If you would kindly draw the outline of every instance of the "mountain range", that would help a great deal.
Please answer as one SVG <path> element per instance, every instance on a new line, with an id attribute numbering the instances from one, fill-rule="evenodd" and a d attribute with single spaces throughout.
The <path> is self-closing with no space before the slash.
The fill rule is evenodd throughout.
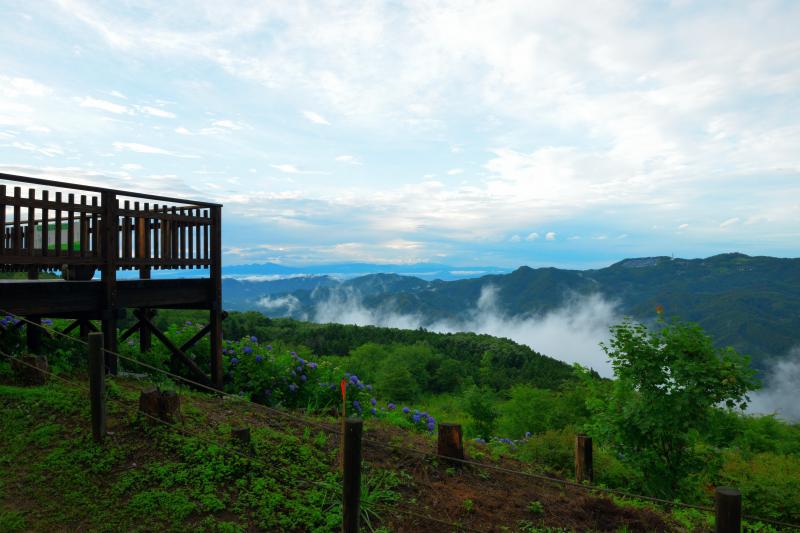
<path id="1" fill-rule="evenodd" d="M 418 317 L 422 326 L 453 320 L 462 320 L 475 310 L 482 296 L 491 290 L 493 310 L 506 317 L 542 317 L 586 296 L 598 295 L 613 303 L 618 313 L 650 324 L 656 319 L 656 306 L 662 306 L 666 317 L 675 316 L 698 323 L 709 333 L 718 345 L 730 346 L 751 356 L 755 367 L 762 369 L 770 358 L 783 356 L 800 343 L 800 259 L 749 256 L 738 253 L 727 253 L 703 259 L 683 259 L 664 256 L 626 259 L 605 268 L 586 270 L 520 267 L 510 273 L 497 273 L 456 280 L 426 279 L 409 274 L 377 273 L 345 279 L 310 273 L 281 279 L 227 278 L 222 282 L 226 308 L 259 310 L 270 316 L 287 316 L 313 320 L 319 307 L 334 301 L 345 306 L 354 302 L 365 309 Z M 484 267 L 473 270 L 492 270 Z"/>

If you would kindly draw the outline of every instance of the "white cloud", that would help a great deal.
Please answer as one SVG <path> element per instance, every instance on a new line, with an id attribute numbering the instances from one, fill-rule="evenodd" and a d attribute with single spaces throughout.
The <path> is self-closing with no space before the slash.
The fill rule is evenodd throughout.
<path id="1" fill-rule="evenodd" d="M 545 236 L 545 239 L 549 241 L 552 241 L 556 239 L 556 233 L 551 231 L 549 232 L 547 232 Z"/>
<path id="2" fill-rule="evenodd" d="M 295 165 L 291 164 L 277 164 L 279 165 L 272 164 L 271 167 L 276 169 L 282 172 L 295 174 L 301 172 Z"/>
<path id="3" fill-rule="evenodd" d="M 128 163 L 130 164 L 124 164 L 120 167 L 124 170 L 138 170 L 143 168 L 142 165 L 133 163 Z"/>
<path id="4" fill-rule="evenodd" d="M 521 241 L 522 239 L 520 236 L 515 234 L 509 240 L 510 242 L 517 243 Z"/>
<path id="5" fill-rule="evenodd" d="M 119 151 L 128 151 L 146 154 L 165 155 L 182 158 L 197 158 L 200 156 L 184 154 L 167 150 L 162 148 L 136 143 L 113 142 L 112 146 Z"/>
<path id="6" fill-rule="evenodd" d="M 330 126 L 331 124 L 327 119 L 319 114 L 312 111 L 304 110 L 306 111 L 302 111 L 303 116 L 308 120 L 313 123 L 321 125 L 326 125 Z"/>
<path id="7" fill-rule="evenodd" d="M 13 98 L 22 97 L 41 97 L 50 94 L 53 89 L 34 80 L 27 78 L 0 76 L 0 95 Z"/>
<path id="8" fill-rule="evenodd" d="M 464 170 L 460 168 L 454 168 L 447 171 L 448 176 L 449 175 L 456 175 L 460 174 L 464 172 Z"/>
<path id="9" fill-rule="evenodd" d="M 526 240 L 531 241 L 539 239 L 540 235 L 536 232 L 532 232 L 527 235 Z"/>
<path id="10" fill-rule="evenodd" d="M 361 163 L 359 159 L 355 156 L 351 155 L 340 155 L 335 158 L 335 160 L 344 163 L 346 163 L 354 165 L 360 165 Z"/>
<path id="11" fill-rule="evenodd" d="M 212 122 L 212 125 L 215 126 L 232 130 L 240 130 L 244 128 L 240 123 L 230 120 L 225 120 L 219 120 Z"/>
<path id="12" fill-rule="evenodd" d="M 136 109 L 141 113 L 162 118 L 176 118 L 176 115 L 173 113 L 162 109 L 150 106 L 136 106 Z"/>
<path id="13" fill-rule="evenodd" d="M 131 109 L 126 106 L 118 104 L 105 100 L 97 99 L 90 97 L 84 97 L 78 99 L 81 107 L 97 109 L 116 114 L 130 114 L 132 113 Z"/>
<path id="14" fill-rule="evenodd" d="M 718 226 L 721 228 L 726 228 L 733 225 L 737 224 L 740 220 L 737 216 L 732 218 L 728 219 L 723 222 Z"/>
<path id="15" fill-rule="evenodd" d="M 752 413 L 765 414 L 777 414 L 779 417 L 794 423 L 800 422 L 800 404 L 797 400 L 797 392 L 800 385 L 800 347 L 795 347 L 786 355 L 778 358 L 769 365 L 765 372 L 764 387 L 751 395 L 751 402 L 747 410 Z"/>
<path id="16" fill-rule="evenodd" d="M 118 98 L 127 100 L 127 96 L 120 92 L 115 90 L 114 90 L 109 93 L 110 94 Z"/>
<path id="17" fill-rule="evenodd" d="M 683 223 L 678 226 L 678 229 L 681 230 L 687 229 L 689 226 L 689 224 L 687 223 Z"/>

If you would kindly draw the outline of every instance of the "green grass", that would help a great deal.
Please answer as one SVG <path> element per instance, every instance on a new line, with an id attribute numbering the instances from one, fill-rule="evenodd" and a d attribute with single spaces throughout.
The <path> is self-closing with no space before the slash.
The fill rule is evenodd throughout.
<path id="1" fill-rule="evenodd" d="M 322 531 L 336 530 L 341 524 L 341 483 L 334 467 L 336 449 L 329 446 L 326 435 L 313 431 L 284 433 L 265 427 L 253 428 L 252 439 L 255 457 L 252 461 L 195 438 L 133 418 L 115 402 L 109 402 L 109 419 L 122 420 L 101 446 L 92 442 L 86 399 L 79 392 L 51 385 L 37 388 L 0 387 L 0 481 L 0 531 L 37 530 L 128 531 L 243 531 L 248 529 Z M 374 469 L 365 481 L 363 503 L 367 525 L 378 525 L 381 514 L 374 504 L 388 504 L 400 499 L 395 487 L 409 481 L 396 473 Z M 202 411 L 189 408 L 187 417 L 193 430 L 207 427 Z M 225 442 L 227 428 L 205 429 L 202 438 Z M 117 388 L 114 394 L 124 397 L 132 395 Z M 266 469 L 255 462 L 268 463 Z"/>

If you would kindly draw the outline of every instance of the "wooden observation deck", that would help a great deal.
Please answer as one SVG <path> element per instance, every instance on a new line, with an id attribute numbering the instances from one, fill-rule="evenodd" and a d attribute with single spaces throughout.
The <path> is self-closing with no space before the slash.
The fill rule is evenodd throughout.
<path id="1" fill-rule="evenodd" d="M 4 223 L 0 243 L 0 272 L 27 272 L 27 279 L 12 280 L 0 279 L 0 309 L 39 322 L 43 318 L 67 318 L 75 320 L 66 330 L 78 328 L 84 333 L 93 327 L 91 320 L 101 320 L 107 350 L 116 353 L 118 338 L 123 341 L 138 330 L 141 350 L 149 350 L 153 334 L 172 352 L 173 368 L 183 363 L 196 380 L 222 388 L 222 343 L 221 322 L 224 317 L 221 300 L 221 205 L 47 180 L 0 173 L 0 211 Z M 210 313 L 208 324 L 192 339 L 178 348 L 151 323 L 155 309 L 207 309 Z M 211 336 L 211 376 L 205 375 L 185 352 L 206 334 Z M 168 279 L 151 279 L 152 270 L 209 269 L 208 277 Z M 41 328 L 27 327 L 26 332 L 29 351 L 38 352 L 41 348 Z M 139 321 L 120 336 L 116 325 L 127 309 L 131 309 Z M 117 270 L 138 270 L 138 279 L 117 279 Z M 111 373 L 117 373 L 118 363 L 115 355 L 106 353 L 106 364 Z M 38 279 L 41 272 L 61 271 L 63 279 Z M 96 271 L 101 279 L 94 279 Z"/>

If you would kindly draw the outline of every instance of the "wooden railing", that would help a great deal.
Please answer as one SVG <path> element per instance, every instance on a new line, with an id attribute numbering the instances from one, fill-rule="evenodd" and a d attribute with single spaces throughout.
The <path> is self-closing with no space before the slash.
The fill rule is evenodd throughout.
<path id="1" fill-rule="evenodd" d="M 0 213 L 3 223 L 0 250 L 0 271 L 61 270 L 65 266 L 103 267 L 113 265 L 115 269 L 164 269 L 209 268 L 218 256 L 221 206 L 217 204 L 78 185 L 0 173 Z"/>

